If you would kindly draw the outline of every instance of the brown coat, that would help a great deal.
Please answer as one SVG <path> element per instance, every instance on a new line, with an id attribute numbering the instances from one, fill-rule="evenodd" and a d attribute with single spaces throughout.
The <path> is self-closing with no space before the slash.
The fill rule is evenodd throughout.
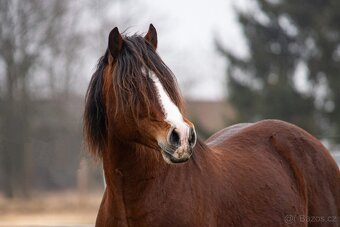
<path id="1" fill-rule="evenodd" d="M 112 152 L 107 152 L 104 157 L 104 167 L 108 183 L 99 212 L 96 226 L 308 226 L 338 226 L 340 210 L 340 176 L 339 169 L 327 150 L 322 146 L 320 142 L 303 130 L 295 126 L 281 121 L 271 120 L 266 120 L 258 123 L 242 125 L 235 130 L 235 126 L 227 128 L 213 135 L 206 143 L 201 142 L 197 144 L 193 156 L 187 163 L 179 165 L 166 165 L 157 155 L 142 157 L 148 151 L 142 151 L 138 154 L 120 158 L 120 165 L 114 166 L 110 161 Z M 315 222 L 307 223 L 306 218 L 315 218 Z M 147 165 L 153 162 L 153 166 Z"/>

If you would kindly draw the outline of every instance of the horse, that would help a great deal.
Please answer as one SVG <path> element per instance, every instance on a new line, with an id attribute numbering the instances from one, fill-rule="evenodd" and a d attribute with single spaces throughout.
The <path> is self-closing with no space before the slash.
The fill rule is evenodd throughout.
<path id="1" fill-rule="evenodd" d="M 96 221 L 96 226 L 261 226 L 338 226 L 340 211 L 340 176 L 339 169 L 329 152 L 317 139 L 299 127 L 283 121 L 267 119 L 254 123 L 244 123 L 225 128 L 204 141 L 197 137 L 194 124 L 185 116 L 183 100 L 179 90 L 175 76 L 162 60 L 156 51 L 158 42 L 156 29 L 151 23 L 148 32 L 144 35 L 135 34 L 130 36 L 120 33 L 116 26 L 109 34 L 108 45 L 105 53 L 99 60 L 97 68 L 90 81 L 85 100 L 84 123 L 84 137 L 90 152 L 102 162 L 106 186 Z"/>

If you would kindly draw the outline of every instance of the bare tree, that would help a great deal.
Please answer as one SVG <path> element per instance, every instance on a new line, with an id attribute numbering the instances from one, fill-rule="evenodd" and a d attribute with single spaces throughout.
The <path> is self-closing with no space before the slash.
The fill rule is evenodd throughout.
<path id="1" fill-rule="evenodd" d="M 60 93 L 67 93 L 74 68 L 75 60 L 80 61 L 75 56 L 82 41 L 75 30 L 75 20 L 77 13 L 75 6 L 68 1 L 60 1 L 56 0 L 50 1 L 37 0 L 25 1 L 14 0 L 10 1 L 0 0 L 0 64 L 3 68 L 0 77 L 1 84 L 0 88 L 1 102 L 1 141 L 0 152 L 2 162 L 3 184 L 5 195 L 9 197 L 18 196 L 27 196 L 29 192 L 29 166 L 25 160 L 29 159 L 29 149 L 30 121 L 35 98 L 45 93 L 55 94 Z"/>
<path id="2" fill-rule="evenodd" d="M 75 172 L 80 159 L 81 129 L 81 98 L 75 98 L 73 94 L 85 79 L 85 74 L 89 74 L 93 66 L 87 67 L 84 63 L 90 59 L 92 63 L 105 51 L 107 34 L 113 26 L 124 27 L 130 20 L 137 8 L 133 9 L 132 1 L 84 0 L 79 1 L 59 0 L 10 0 L 0 0 L 0 168 L 0 187 L 7 197 L 20 196 L 28 196 L 32 182 L 36 180 L 37 168 L 43 179 L 43 183 L 59 187 L 51 178 L 56 177 L 58 182 L 64 181 L 65 175 Z"/>

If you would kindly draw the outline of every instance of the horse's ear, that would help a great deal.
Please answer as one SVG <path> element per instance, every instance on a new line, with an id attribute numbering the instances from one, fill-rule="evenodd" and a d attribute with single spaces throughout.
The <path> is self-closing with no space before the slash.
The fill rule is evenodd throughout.
<path id="1" fill-rule="evenodd" d="M 122 48 L 123 44 L 123 39 L 117 27 L 113 28 L 115 29 L 112 29 L 109 35 L 108 42 L 108 46 L 110 53 L 113 58 L 116 58 L 119 54 Z"/>
<path id="2" fill-rule="evenodd" d="M 147 33 L 144 38 L 155 48 L 153 49 L 157 49 L 157 32 L 155 28 L 152 24 L 150 24 L 149 29 Z"/>

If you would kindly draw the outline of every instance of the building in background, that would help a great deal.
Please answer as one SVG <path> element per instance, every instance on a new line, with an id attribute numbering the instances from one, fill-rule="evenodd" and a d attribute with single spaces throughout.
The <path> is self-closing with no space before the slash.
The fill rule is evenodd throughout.
<path id="1" fill-rule="evenodd" d="M 219 130 L 224 128 L 228 126 L 233 123 L 236 117 L 236 114 L 233 108 L 227 101 L 223 100 L 201 100 L 187 99 L 186 102 L 186 109 L 188 116 L 195 125 L 195 127 L 200 137 L 207 138 Z"/>

